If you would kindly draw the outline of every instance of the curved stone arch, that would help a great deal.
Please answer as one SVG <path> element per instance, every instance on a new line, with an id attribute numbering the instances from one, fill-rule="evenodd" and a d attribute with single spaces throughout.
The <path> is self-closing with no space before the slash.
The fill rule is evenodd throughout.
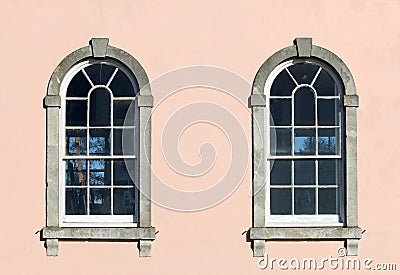
<path id="1" fill-rule="evenodd" d="M 257 72 L 253 82 L 251 94 L 249 98 L 249 106 L 252 110 L 253 164 L 253 225 L 249 232 L 249 236 L 253 243 L 253 256 L 263 256 L 265 252 L 265 240 L 297 240 L 301 239 L 344 240 L 349 255 L 358 255 L 358 242 L 361 237 L 361 230 L 358 226 L 357 185 L 357 114 L 356 110 L 359 105 L 359 101 L 353 77 L 347 65 L 334 53 L 320 46 L 312 45 L 312 38 L 296 38 L 293 45 L 284 48 L 276 52 L 263 63 Z M 268 79 L 275 68 L 282 63 L 291 59 L 311 59 L 318 60 L 329 66 L 335 71 L 342 82 L 344 90 L 343 106 L 345 110 L 345 157 L 346 161 L 345 174 L 346 189 L 345 204 L 344 226 L 332 229 L 326 228 L 309 227 L 305 228 L 276 228 L 266 227 L 266 190 L 267 172 L 265 168 L 266 158 L 264 147 L 269 145 L 265 132 L 265 128 L 267 116 L 267 99 L 269 95 L 264 95 L 264 88 Z"/>

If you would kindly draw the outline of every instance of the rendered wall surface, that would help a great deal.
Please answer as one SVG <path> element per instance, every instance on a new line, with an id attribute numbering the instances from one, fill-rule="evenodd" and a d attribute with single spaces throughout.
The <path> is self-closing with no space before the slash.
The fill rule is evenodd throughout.
<path id="1" fill-rule="evenodd" d="M 359 259 L 370 258 L 377 263 L 396 263 L 399 270 L 400 223 L 398 219 L 400 196 L 398 164 L 400 125 L 398 76 L 400 72 L 400 1 L 392 0 L 284 1 L 121 1 L 76 1 L 24 1 L 2 0 L 0 4 L 0 39 L 1 61 L 0 112 L 2 131 L 0 138 L 2 156 L 0 160 L 1 173 L 0 274 L 262 274 L 271 270 L 260 270 L 243 233 L 251 227 L 251 118 L 247 103 L 253 78 L 261 64 L 276 51 L 291 44 L 295 37 L 312 37 L 314 43 L 332 51 L 342 58 L 353 74 L 360 99 L 358 114 L 358 178 L 359 224 L 365 231 L 359 247 Z M 91 37 L 109 37 L 111 45 L 124 49 L 138 59 L 152 82 L 171 70 L 194 65 L 206 65 L 223 68 L 242 77 L 248 83 L 234 93 L 225 93 L 215 89 L 191 88 L 178 91 L 166 97 L 162 89 L 152 90 L 155 100 L 152 139 L 153 182 L 161 181 L 172 187 L 188 191 L 201 190 L 218 183 L 225 175 L 233 158 L 242 158 L 246 168 L 236 192 L 220 203 L 203 211 L 189 212 L 175 211 L 153 203 L 152 222 L 158 232 L 152 245 L 152 258 L 140 258 L 134 243 L 96 242 L 60 242 L 59 257 L 48 257 L 37 232 L 45 225 L 45 115 L 42 103 L 51 74 L 60 61 L 70 52 L 87 45 Z M 168 162 L 163 153 L 162 136 L 169 119 L 178 110 L 198 102 L 220 106 L 242 126 L 240 133 L 248 139 L 248 150 L 232 157 L 228 125 L 201 122 L 179 126 L 185 129 L 178 140 L 168 140 L 170 146 L 178 146 L 183 160 L 195 167 L 201 162 L 201 147 L 205 157 L 215 151 L 215 161 L 206 174 L 195 177 L 174 170 L 174 162 Z M 343 242 L 267 242 L 267 255 L 274 258 L 311 257 L 320 258 L 334 256 Z M 201 146 L 207 142 L 215 148 Z M 341 272 L 327 269 L 321 272 Z"/>

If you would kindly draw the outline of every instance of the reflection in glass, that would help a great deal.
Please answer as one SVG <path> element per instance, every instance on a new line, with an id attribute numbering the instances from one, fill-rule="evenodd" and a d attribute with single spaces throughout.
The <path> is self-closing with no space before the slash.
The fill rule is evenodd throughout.
<path id="1" fill-rule="evenodd" d="M 67 215 L 86 215 L 87 213 L 87 192 L 86 188 L 66 188 L 65 213 Z"/>
<path id="2" fill-rule="evenodd" d="M 315 102 L 314 93 L 311 88 L 305 87 L 300 87 L 296 92 L 294 98 L 294 125 L 299 126 L 315 126 Z"/>
<path id="3" fill-rule="evenodd" d="M 134 188 L 115 188 L 113 191 L 114 196 L 113 203 L 113 211 L 115 215 L 133 215 L 135 211 L 135 203 Z"/>
<path id="4" fill-rule="evenodd" d="M 123 126 L 125 122 L 125 126 L 133 126 L 134 124 L 134 111 L 132 111 L 134 107 L 132 105 L 132 109 L 129 113 L 130 117 L 126 117 L 129 107 L 133 101 L 129 100 L 114 100 L 113 105 L 114 103 L 113 110 L 113 114 L 114 126 Z"/>
<path id="5" fill-rule="evenodd" d="M 338 128 L 334 128 L 332 129 L 319 129 L 318 132 L 318 153 L 321 155 L 339 155 L 339 146 L 337 143 L 339 135 L 339 130 Z"/>
<path id="6" fill-rule="evenodd" d="M 275 79 L 272 85 L 270 95 L 273 96 L 291 96 L 293 90 L 296 86 L 295 82 L 292 79 L 289 75 L 286 70 L 283 70 Z"/>
<path id="7" fill-rule="evenodd" d="M 87 124 L 87 100 L 67 100 L 66 103 L 66 126 L 86 126 Z"/>
<path id="8" fill-rule="evenodd" d="M 318 181 L 319 185 L 339 185 L 340 183 L 339 173 L 340 169 L 340 160 L 331 159 L 321 160 L 323 159 L 319 160 L 318 161 Z"/>
<path id="9" fill-rule="evenodd" d="M 315 164 L 315 160 L 295 160 L 294 163 L 295 164 L 294 169 L 294 175 L 295 179 L 294 184 L 297 185 L 313 185 L 316 183 L 315 178 L 316 173 Z"/>
<path id="10" fill-rule="evenodd" d="M 65 178 L 66 182 L 65 183 L 66 186 L 79 186 L 86 185 L 87 183 L 87 171 L 86 160 L 82 159 L 78 159 L 76 160 L 66 160 L 65 163 L 65 167 L 66 171 Z"/>
<path id="11" fill-rule="evenodd" d="M 87 135 L 87 134 L 86 130 L 66 130 L 66 155 L 86 155 Z"/>
<path id="12" fill-rule="evenodd" d="M 126 129 L 114 129 L 114 137 L 113 141 L 114 145 L 114 155 L 134 155 L 134 137 L 135 139 L 134 133 L 135 135 L 134 129 L 128 129 L 130 128 Z"/>
<path id="13" fill-rule="evenodd" d="M 271 128 L 271 139 L 275 141 L 275 142 L 271 142 L 270 145 L 271 155 L 291 155 L 291 144 L 292 146 L 291 137 L 291 129 L 289 128 L 282 128 L 284 129 L 278 128 Z M 275 140 L 274 139 L 275 136 Z"/>
<path id="14" fill-rule="evenodd" d="M 107 84 L 115 69 L 115 67 L 113 66 L 102 63 L 98 64 L 94 64 L 89 66 L 85 68 L 84 69 L 94 85 L 105 85 Z"/>
<path id="15" fill-rule="evenodd" d="M 91 88 L 91 86 L 89 82 L 82 72 L 83 71 L 79 71 L 73 78 L 70 82 L 67 89 L 67 97 L 87 97 L 88 93 Z"/>
<path id="16" fill-rule="evenodd" d="M 90 214 L 93 215 L 106 215 L 111 214 L 111 190 L 108 188 L 91 188 L 90 191 Z"/>
<path id="17" fill-rule="evenodd" d="M 291 104 L 291 99 L 270 99 L 270 110 L 272 121 L 271 120 L 271 125 L 282 126 L 291 126 L 291 112 L 292 114 L 291 109 L 292 109 Z"/>
<path id="18" fill-rule="evenodd" d="M 316 207 L 315 194 L 315 189 L 313 188 L 295 188 L 295 206 L 294 213 L 297 214 L 315 214 Z"/>
<path id="19" fill-rule="evenodd" d="M 110 87 L 113 92 L 114 97 L 134 97 L 138 92 L 138 86 L 135 80 L 134 86 L 132 83 L 122 70 L 118 70 L 118 71 L 114 77 L 109 87 Z"/>
<path id="20" fill-rule="evenodd" d="M 92 155 L 109 155 L 110 153 L 110 130 L 108 129 L 91 129 L 90 131 L 89 146 L 89 154 Z"/>
<path id="21" fill-rule="evenodd" d="M 316 151 L 316 144 L 315 129 L 295 129 L 294 147 L 294 151 L 295 155 L 315 155 Z"/>
<path id="22" fill-rule="evenodd" d="M 338 88 L 335 83 L 332 77 L 328 74 L 326 70 L 322 69 L 317 78 L 313 86 L 316 90 L 318 94 L 318 96 L 337 96 L 338 94 Z"/>
<path id="23" fill-rule="evenodd" d="M 279 188 L 273 188 L 271 189 L 270 190 L 270 211 L 272 215 L 290 215 L 292 212 L 292 190 L 289 188 L 284 188 L 277 189 Z"/>
<path id="24" fill-rule="evenodd" d="M 130 169 L 130 173 L 128 173 L 128 168 L 134 167 L 133 166 L 134 159 L 130 159 L 128 160 L 115 160 L 113 165 L 113 185 L 124 186 L 133 186 L 133 181 L 131 177 L 131 175 L 133 176 L 135 171 L 131 170 Z"/>
<path id="25" fill-rule="evenodd" d="M 89 179 L 89 183 L 92 187 L 94 185 L 101 186 L 107 186 L 111 185 L 111 160 L 98 159 L 96 160 L 91 160 L 89 161 L 90 165 Z"/>
<path id="26" fill-rule="evenodd" d="M 296 63 L 288 68 L 292 75 L 296 80 L 298 84 L 311 84 L 319 68 L 317 65 L 309 63 Z"/>
<path id="27" fill-rule="evenodd" d="M 90 121 L 89 126 L 111 126 L 111 116 L 110 109 L 111 111 L 110 100 L 111 102 L 110 94 L 107 89 L 101 88 L 97 88 L 91 93 L 90 98 Z"/>
<path id="28" fill-rule="evenodd" d="M 272 166 L 270 180 L 271 178 L 271 185 L 291 185 L 292 164 L 292 160 L 276 160 L 272 162 L 271 163 Z"/>
<path id="29" fill-rule="evenodd" d="M 339 126 L 339 117 L 340 111 L 339 104 L 339 100 L 335 99 L 319 99 L 318 102 L 318 125 L 321 126 Z"/>
<path id="30" fill-rule="evenodd" d="M 337 188 L 319 188 L 318 192 L 318 210 L 319 214 L 338 214 L 337 197 Z"/>

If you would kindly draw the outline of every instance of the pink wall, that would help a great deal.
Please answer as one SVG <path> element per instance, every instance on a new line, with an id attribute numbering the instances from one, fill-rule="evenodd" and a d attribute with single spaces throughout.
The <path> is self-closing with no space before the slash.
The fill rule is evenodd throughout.
<path id="1" fill-rule="evenodd" d="M 236 3 L 229 1 L 110 1 L 51 1 L 3 0 L 0 4 L 0 48 L 2 53 L 0 111 L 3 133 L 0 137 L 2 148 L 1 168 L 3 176 L 1 180 L 0 270 L 2 274 L 129 274 L 253 274 L 267 272 L 259 269 L 242 232 L 251 227 L 250 167 L 237 191 L 228 199 L 217 206 L 201 212 L 187 213 L 176 212 L 154 205 L 152 221 L 159 232 L 153 244 L 153 257 L 140 259 L 134 243 L 61 242 L 59 258 L 48 258 L 36 232 L 45 225 L 45 114 L 42 102 L 51 73 L 63 57 L 73 50 L 86 45 L 91 37 L 110 37 L 110 44 L 124 49 L 136 57 L 145 68 L 151 80 L 171 70 L 186 66 L 203 64 L 221 67 L 237 73 L 251 83 L 256 72 L 265 59 L 281 48 L 290 45 L 295 37 L 308 36 L 313 38 L 313 42 L 334 52 L 344 60 L 353 73 L 360 98 L 359 121 L 359 223 L 366 231 L 360 243 L 359 258 L 368 257 L 377 262 L 400 262 L 397 249 L 400 244 L 400 225 L 398 218 L 400 170 L 397 165 L 400 117 L 399 113 L 400 95 L 397 82 L 400 71 L 400 0 L 281 1 L 243 1 Z M 181 106 L 201 99 L 196 88 L 176 95 L 174 100 L 167 101 L 154 117 L 153 132 L 153 166 L 163 178 L 173 183 L 203 184 L 218 178 L 229 160 L 224 153 L 219 153 L 215 170 L 208 176 L 207 181 L 183 179 L 171 171 L 162 159 L 160 141 L 163 119 Z M 179 146 L 186 161 L 193 163 L 199 161 L 198 148 L 204 140 L 213 141 L 218 153 L 228 149 L 225 137 L 215 127 L 205 124 L 197 125 L 185 133 Z M 335 254 L 340 242 L 324 243 L 272 243 L 267 246 L 268 255 L 275 257 L 327 257 Z M 248 111 L 225 95 L 205 88 L 204 93 L 212 102 L 223 102 L 244 126 L 246 134 L 250 134 L 250 117 Z M 246 100 L 251 90 L 240 95 L 240 100 Z M 157 103 L 160 99 L 160 95 L 154 94 Z"/>

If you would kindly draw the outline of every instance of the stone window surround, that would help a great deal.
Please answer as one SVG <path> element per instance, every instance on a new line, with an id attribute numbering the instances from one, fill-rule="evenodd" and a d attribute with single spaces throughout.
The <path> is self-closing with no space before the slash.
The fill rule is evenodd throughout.
<path id="1" fill-rule="evenodd" d="M 312 38 L 296 38 L 293 45 L 280 50 L 265 61 L 256 74 L 249 99 L 249 106 L 252 110 L 253 168 L 253 209 L 252 226 L 247 233 L 252 245 L 254 257 L 264 257 L 266 246 L 266 241 L 311 240 L 311 241 L 344 240 L 348 256 L 354 256 L 358 254 L 358 244 L 362 234 L 362 229 L 358 227 L 357 179 L 357 108 L 359 104 L 359 99 L 356 90 L 354 80 L 350 71 L 346 65 L 338 56 L 326 49 L 312 44 Z M 264 168 L 266 161 L 264 151 L 264 147 L 267 143 L 265 139 L 265 129 L 266 95 L 264 95 L 264 87 L 267 79 L 276 66 L 289 59 L 295 58 L 312 58 L 321 60 L 334 68 L 343 82 L 344 88 L 345 128 L 346 135 L 345 140 L 345 159 L 346 163 L 345 170 L 345 208 L 344 225 L 336 227 L 265 227 L 266 211 L 266 191 L 265 184 L 268 171 Z M 256 168 L 257 163 L 260 167 Z"/>
<path id="2" fill-rule="evenodd" d="M 143 68 L 135 58 L 121 49 L 108 45 L 109 38 L 92 38 L 88 46 L 78 49 L 64 58 L 54 71 L 49 82 L 46 95 L 43 103 L 46 110 L 46 227 L 41 230 L 41 237 L 45 242 L 47 256 L 57 256 L 59 240 L 102 240 L 125 241 L 138 241 L 139 255 L 146 257 L 151 256 L 151 244 L 155 237 L 155 228 L 151 226 L 151 199 L 143 194 L 150 194 L 151 188 L 151 116 L 153 101 L 148 78 Z M 59 125 L 61 106 L 60 86 L 66 74 L 75 64 L 89 58 L 109 58 L 117 60 L 127 66 L 137 79 L 140 90 L 140 94 L 136 96 L 140 114 L 139 125 L 147 125 L 140 127 L 139 142 L 139 184 L 140 188 L 139 197 L 139 213 L 138 227 L 127 228 L 119 227 L 60 227 L 59 206 L 59 171 L 60 154 L 59 133 L 63 126 Z"/>

